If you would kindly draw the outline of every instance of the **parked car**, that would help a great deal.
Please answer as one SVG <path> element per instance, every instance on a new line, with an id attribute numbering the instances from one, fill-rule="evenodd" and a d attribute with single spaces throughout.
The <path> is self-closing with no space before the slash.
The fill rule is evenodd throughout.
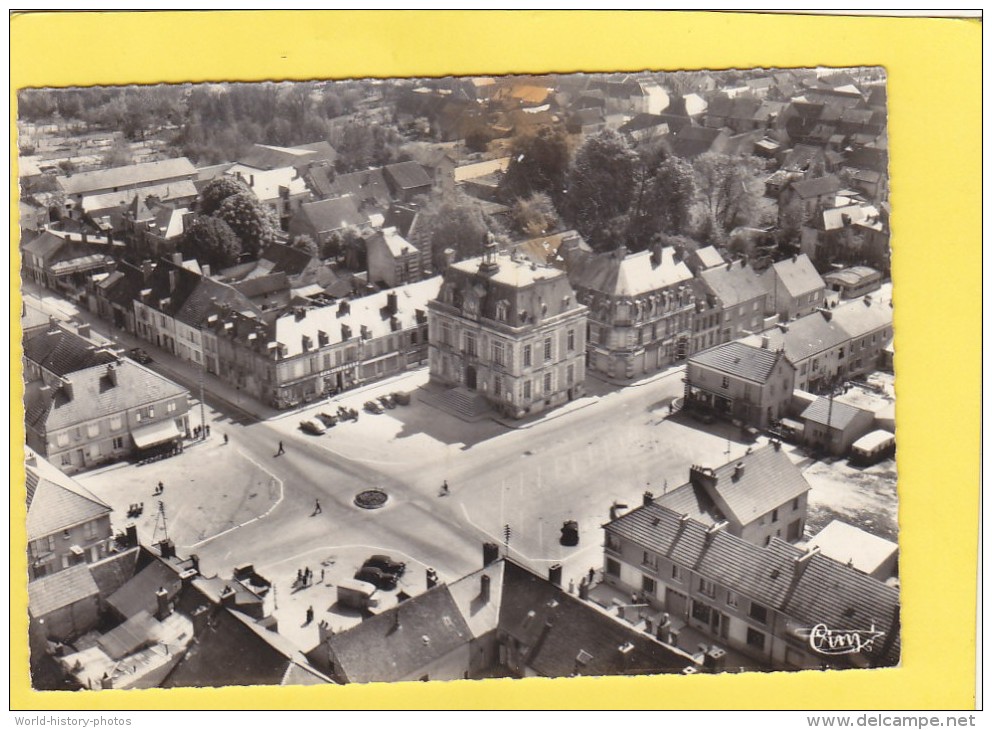
<path id="1" fill-rule="evenodd" d="M 374 567 L 362 567 L 354 575 L 355 580 L 363 581 L 369 583 L 382 590 L 390 590 L 396 588 L 397 577 L 391 574 Z"/>
<path id="2" fill-rule="evenodd" d="M 390 556 L 378 554 L 369 557 L 363 564 L 363 568 L 371 567 L 376 568 L 384 572 L 395 576 L 398 578 L 404 574 L 406 567 L 406 563 L 394 561 Z"/>
<path id="3" fill-rule="evenodd" d="M 337 423 L 337 417 L 333 415 L 323 412 L 319 412 L 316 414 L 316 418 L 323 423 L 324 426 L 329 427 L 334 427 Z"/>
<path id="4" fill-rule="evenodd" d="M 411 400 L 410 394 L 405 392 L 396 392 L 391 394 L 396 404 L 400 405 L 405 406 L 410 404 Z"/>
<path id="5" fill-rule="evenodd" d="M 338 406 L 338 416 L 339 420 L 351 420 L 358 421 L 358 411 L 352 408 L 348 408 L 343 406 Z"/>
<path id="6" fill-rule="evenodd" d="M 322 435 L 326 433 L 325 427 L 318 421 L 310 419 L 306 419 L 300 422 L 300 429 L 306 433 L 313 435 Z"/>
<path id="7" fill-rule="evenodd" d="M 147 364 L 153 361 L 146 351 L 141 348 L 134 348 L 128 351 L 128 354 L 131 359 L 141 364 Z"/>
<path id="8" fill-rule="evenodd" d="M 364 405 L 365 410 L 371 413 L 376 414 L 383 414 L 385 409 L 377 401 L 369 400 Z"/>
<path id="9" fill-rule="evenodd" d="M 396 404 L 391 395 L 387 395 L 380 396 L 378 400 L 385 408 L 391 409 L 395 408 Z"/>

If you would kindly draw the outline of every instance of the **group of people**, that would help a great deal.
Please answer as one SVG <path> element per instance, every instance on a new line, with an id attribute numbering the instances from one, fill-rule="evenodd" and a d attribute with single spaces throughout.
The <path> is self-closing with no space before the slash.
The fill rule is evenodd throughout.
<path id="1" fill-rule="evenodd" d="M 295 586 L 303 588 L 313 585 L 314 579 L 314 575 L 310 568 L 307 566 L 298 570 Z M 320 575 L 320 582 L 323 583 L 325 575 L 325 569 L 322 567 Z"/>

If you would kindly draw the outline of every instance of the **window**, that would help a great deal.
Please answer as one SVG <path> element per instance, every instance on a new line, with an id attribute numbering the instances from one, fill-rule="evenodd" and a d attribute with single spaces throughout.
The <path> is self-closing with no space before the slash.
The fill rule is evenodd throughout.
<path id="1" fill-rule="evenodd" d="M 523 363 L 524 367 L 530 367 L 532 363 L 532 350 L 531 345 L 525 345 L 523 351 Z"/>
<path id="2" fill-rule="evenodd" d="M 569 365 L 566 371 L 566 375 L 567 385 L 571 386 L 574 381 L 574 365 Z"/>
<path id="3" fill-rule="evenodd" d="M 696 600 L 693 600 L 692 605 L 692 617 L 696 620 L 705 624 L 709 624 L 711 619 L 712 611 L 710 607 L 706 604 Z"/>
<path id="4" fill-rule="evenodd" d="M 545 373 L 543 382 L 544 388 L 544 393 L 549 395 L 552 391 L 552 373 L 548 372 L 549 373 Z"/>
<path id="5" fill-rule="evenodd" d="M 60 462 L 62 466 L 68 466 L 72 464 L 71 455 L 67 452 L 62 454 L 61 453 Z"/>
<path id="6" fill-rule="evenodd" d="M 525 381 L 523 385 L 523 395 L 525 399 L 531 399 L 531 381 Z"/>
<path id="7" fill-rule="evenodd" d="M 148 409 L 148 416 L 149 418 L 153 418 L 155 417 L 155 413 L 154 406 L 149 406 Z"/>
<path id="8" fill-rule="evenodd" d="M 497 375 L 494 379 L 494 388 L 493 388 L 495 396 L 501 396 L 503 391 L 502 384 L 502 380 L 501 376 Z"/>
<path id="9" fill-rule="evenodd" d="M 764 651 L 765 645 L 765 635 L 761 632 L 749 627 L 747 630 L 747 644 L 754 648 Z"/>
<path id="10" fill-rule="evenodd" d="M 647 575 L 642 575 L 642 590 L 645 595 L 649 595 L 653 597 L 656 595 L 656 581 Z"/>
<path id="11" fill-rule="evenodd" d="M 441 327 L 441 341 L 443 344 L 450 345 L 452 340 L 451 327 L 450 323 L 446 322 L 442 322 Z"/>
<path id="12" fill-rule="evenodd" d="M 590 343 L 594 343 L 598 342 L 598 328 L 590 324 L 587 327 L 587 339 Z"/>
<path id="13" fill-rule="evenodd" d="M 721 385 L 724 389 L 729 388 L 729 377 L 723 375 Z"/>
<path id="14" fill-rule="evenodd" d="M 575 350 L 575 330 L 570 328 L 567 332 L 567 348 L 570 352 Z"/>
<path id="15" fill-rule="evenodd" d="M 844 349 L 843 347 L 838 349 L 838 358 L 843 358 L 844 356 Z"/>
<path id="16" fill-rule="evenodd" d="M 610 558 L 606 558 L 605 563 L 605 572 L 610 576 L 618 578 L 620 577 L 620 564 L 617 560 Z"/>
<path id="17" fill-rule="evenodd" d="M 504 350 L 504 343 L 500 341 L 494 341 L 492 344 L 492 360 L 496 365 L 503 366 L 505 361 Z"/>
<path id="18" fill-rule="evenodd" d="M 651 553 L 647 551 L 643 551 L 642 556 L 642 564 L 650 568 L 655 569 L 657 568 L 657 557 Z"/>
<path id="19" fill-rule="evenodd" d="M 55 550 L 55 539 L 54 535 L 49 535 L 47 538 L 47 548 L 50 552 Z"/>
<path id="20" fill-rule="evenodd" d="M 113 448 L 116 450 L 120 450 L 124 448 L 124 441 L 123 437 L 115 437 L 113 440 Z"/>
<path id="21" fill-rule="evenodd" d="M 771 522 L 773 523 L 778 521 L 778 510 L 777 508 L 772 510 L 771 517 Z"/>
<path id="22" fill-rule="evenodd" d="M 547 361 L 552 358 L 552 337 L 547 337 L 544 341 L 544 360 Z"/>
<path id="23" fill-rule="evenodd" d="M 619 537 L 615 534 L 607 531 L 606 536 L 606 547 L 611 550 L 618 552 L 621 550 L 621 543 Z"/>
<path id="24" fill-rule="evenodd" d="M 792 500 L 792 510 L 795 511 L 799 509 L 800 507 L 800 499 L 801 498 L 797 497 Z"/>
<path id="25" fill-rule="evenodd" d="M 716 593 L 716 587 L 713 582 L 700 578 L 699 581 L 699 592 L 710 597 L 714 597 Z"/>
<path id="26" fill-rule="evenodd" d="M 477 356 L 477 341 L 474 333 L 465 333 L 465 351 L 468 356 Z"/>
<path id="27" fill-rule="evenodd" d="M 116 431 L 122 429 L 122 420 L 121 416 L 112 416 L 110 420 L 110 431 Z"/>
<path id="28" fill-rule="evenodd" d="M 99 423 L 97 423 L 87 425 L 87 434 L 88 438 L 94 438 L 98 436 L 100 431 Z"/>
<path id="29" fill-rule="evenodd" d="M 727 592 L 726 602 L 728 606 L 737 608 L 738 604 L 738 599 L 737 594 L 732 591 Z"/>
<path id="30" fill-rule="evenodd" d="M 175 402 L 170 402 L 169 404 L 168 402 L 166 409 L 168 413 L 173 413 L 175 412 L 177 407 Z"/>
<path id="31" fill-rule="evenodd" d="M 67 540 L 71 539 L 71 534 L 69 530 L 65 529 L 62 536 L 63 540 Z"/>
<path id="32" fill-rule="evenodd" d="M 67 432 L 63 432 L 58 434 L 56 438 L 56 442 L 58 446 L 66 446 L 69 441 L 69 437 Z"/>
<path id="33" fill-rule="evenodd" d="M 679 582 L 683 582 L 683 572 L 681 567 L 677 565 L 673 564 L 672 567 L 672 579 Z"/>
<path id="34" fill-rule="evenodd" d="M 503 322 L 507 320 L 508 303 L 504 300 L 501 300 L 496 303 L 496 317 L 498 321 Z"/>
<path id="35" fill-rule="evenodd" d="M 763 624 L 767 624 L 767 609 L 763 606 L 754 602 L 750 604 L 749 616 L 756 621 Z"/>
<path id="36" fill-rule="evenodd" d="M 797 519 L 789 524 L 787 532 L 787 540 L 791 542 L 798 540 L 801 536 L 801 519 Z"/>

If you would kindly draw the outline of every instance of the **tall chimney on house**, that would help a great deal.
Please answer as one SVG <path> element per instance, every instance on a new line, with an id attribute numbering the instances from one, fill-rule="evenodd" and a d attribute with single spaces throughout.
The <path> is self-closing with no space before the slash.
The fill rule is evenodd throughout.
<path id="1" fill-rule="evenodd" d="M 480 580 L 480 599 L 483 603 L 487 603 L 490 599 L 491 587 L 491 579 L 489 575 L 483 574 Z"/>
<path id="2" fill-rule="evenodd" d="M 483 545 L 483 567 L 487 566 L 495 562 L 499 559 L 499 547 L 497 543 L 489 542 L 485 542 Z"/>
<path id="3" fill-rule="evenodd" d="M 396 291 L 392 291 L 387 294 L 387 309 L 389 314 L 393 315 L 397 314 L 398 310 L 398 301 Z"/>
<path id="4" fill-rule="evenodd" d="M 561 587 L 562 581 L 562 567 L 561 563 L 555 563 L 549 567 L 549 581 L 556 586 Z"/>
<path id="5" fill-rule="evenodd" d="M 732 480 L 737 482 L 744 474 L 745 469 L 745 465 L 743 461 L 740 461 L 735 464 Z"/>
<path id="6" fill-rule="evenodd" d="M 164 587 L 160 587 L 156 592 L 157 607 L 156 618 L 160 621 L 162 621 L 172 613 L 172 608 L 169 599 L 168 591 Z"/>
<path id="7" fill-rule="evenodd" d="M 110 363 L 107 367 L 106 375 L 107 379 L 111 386 L 118 386 L 118 375 L 115 363 Z"/>
<path id="8" fill-rule="evenodd" d="M 642 502 L 643 506 L 647 506 L 653 503 L 654 496 L 651 491 L 645 491 L 643 494 L 643 500 Z"/>

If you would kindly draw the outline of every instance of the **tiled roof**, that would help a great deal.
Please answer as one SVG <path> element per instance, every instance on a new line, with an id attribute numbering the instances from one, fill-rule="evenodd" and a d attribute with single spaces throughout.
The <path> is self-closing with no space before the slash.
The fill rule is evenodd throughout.
<path id="1" fill-rule="evenodd" d="M 28 488 L 27 540 L 38 539 L 109 514 L 113 510 L 83 487 L 66 476 L 57 481 L 40 476 L 36 469 L 28 465 L 26 469 Z"/>
<path id="2" fill-rule="evenodd" d="M 825 284 L 806 254 L 800 254 L 799 256 L 774 263 L 773 269 L 779 280 L 791 296 L 795 297 L 804 295 L 825 288 Z"/>
<path id="3" fill-rule="evenodd" d="M 768 290 L 760 275 L 752 268 L 740 262 L 712 267 L 700 272 L 700 277 L 720 300 L 725 307 L 733 307 L 768 295 Z"/>
<path id="4" fill-rule="evenodd" d="M 60 377 L 88 368 L 115 362 L 119 359 L 113 352 L 59 326 L 54 329 L 47 326 L 31 332 L 25 332 L 23 346 L 24 357 L 44 369 Z"/>
<path id="5" fill-rule="evenodd" d="M 382 168 L 373 169 L 337 175 L 331 183 L 331 190 L 334 195 L 341 196 L 352 195 L 356 206 L 371 204 L 387 209 L 393 199 Z"/>
<path id="6" fill-rule="evenodd" d="M 322 199 L 334 196 L 332 179 L 333 175 L 333 168 L 321 166 L 312 168 L 308 170 L 305 177 L 311 189 L 317 198 Z"/>
<path id="7" fill-rule="evenodd" d="M 578 265 L 569 267 L 569 277 L 573 286 L 618 297 L 630 297 L 653 292 L 692 280 L 692 273 L 684 262 L 675 260 L 675 248 L 665 247 L 660 250 L 660 261 L 656 262 L 654 252 L 647 250 L 627 255 L 622 258 L 615 252 L 600 254 L 587 254 L 578 260 Z"/>
<path id="8" fill-rule="evenodd" d="M 137 164 L 58 177 L 58 183 L 67 195 L 83 194 L 87 192 L 109 188 L 135 187 L 154 183 L 166 179 L 187 176 L 191 179 L 196 174 L 196 170 L 186 157 Z"/>
<path id="9" fill-rule="evenodd" d="M 251 285 L 246 284 L 248 291 L 243 290 L 242 283 L 236 286 L 223 283 L 207 277 L 199 277 L 199 281 L 186 298 L 172 304 L 178 304 L 178 308 L 174 308 L 174 319 L 194 327 L 199 327 L 219 308 L 242 312 L 259 314 L 260 310 L 248 299 Z M 287 289 L 289 282 L 284 282 Z"/>
<path id="10" fill-rule="evenodd" d="M 64 237 L 50 231 L 44 231 L 41 235 L 22 245 L 22 251 L 33 255 L 47 261 L 52 254 L 66 244 Z"/>
<path id="11" fill-rule="evenodd" d="M 167 590 L 170 600 L 175 598 L 182 586 L 176 570 L 161 560 L 156 558 L 106 599 L 107 603 L 115 609 L 125 618 L 130 618 L 143 611 L 153 614 L 157 612 L 157 592 L 160 588 Z"/>
<path id="12" fill-rule="evenodd" d="M 308 266 L 314 261 L 314 257 L 302 249 L 278 243 L 271 243 L 262 250 L 259 259 L 272 262 L 271 272 L 283 272 L 290 276 L 297 276 L 303 273 Z"/>
<path id="13" fill-rule="evenodd" d="M 692 255 L 697 258 L 703 269 L 707 269 L 723 265 L 726 263 L 724 259 L 716 248 L 712 246 L 705 246 L 694 251 Z"/>
<path id="14" fill-rule="evenodd" d="M 374 245 L 374 241 L 381 241 L 394 258 L 419 251 L 416 247 L 397 232 L 396 228 L 385 228 L 372 236 L 367 242 L 367 246 Z"/>
<path id="15" fill-rule="evenodd" d="M 793 149 L 788 152 L 781 166 L 783 170 L 806 171 L 810 165 L 818 156 L 822 156 L 823 152 L 822 148 L 816 146 L 803 144 L 797 144 Z"/>
<path id="16" fill-rule="evenodd" d="M 704 366 L 757 383 L 766 383 L 770 377 L 780 356 L 775 350 L 756 347 L 737 341 L 723 344 L 698 353 L 689 358 L 689 362 Z"/>
<path id="17" fill-rule="evenodd" d="M 358 199 L 350 195 L 345 195 L 341 197 L 308 203 L 304 203 L 297 214 L 304 216 L 308 219 L 318 233 L 330 232 L 340 230 L 350 226 L 362 226 L 366 221 L 366 217 L 361 214 L 358 209 Z"/>
<path id="18" fill-rule="evenodd" d="M 91 213 L 95 213 L 117 207 L 129 206 L 136 199 L 144 203 L 149 197 L 153 196 L 163 202 L 186 199 L 195 199 L 197 195 L 196 187 L 191 180 L 181 180 L 167 183 L 138 187 L 130 187 L 119 191 L 83 196 L 81 205 L 84 211 Z M 140 220 L 143 216 L 135 216 Z"/>
<path id="19" fill-rule="evenodd" d="M 75 372 L 68 379 L 72 382 L 73 396 L 70 400 L 62 389 L 41 392 L 40 387 L 25 387 L 26 424 L 42 432 L 50 432 L 132 409 L 167 398 L 185 395 L 186 389 L 125 358 L 116 364 L 117 385 L 113 385 L 107 375 L 107 367 L 101 366 Z"/>
<path id="20" fill-rule="evenodd" d="M 809 422 L 824 425 L 829 424 L 831 428 L 844 429 L 860 414 L 872 415 L 871 412 L 834 400 L 831 407 L 830 399 L 821 397 L 809 405 L 802 413 L 800 417 Z"/>
<path id="21" fill-rule="evenodd" d="M 669 509 L 681 515 L 686 515 L 702 524 L 711 525 L 724 521 L 726 518 L 706 490 L 690 482 L 686 483 L 659 496 L 655 497 L 654 502 Z"/>
<path id="22" fill-rule="evenodd" d="M 83 563 L 60 571 L 54 574 L 28 582 L 28 607 L 32 617 L 41 618 L 59 609 L 98 595 L 98 588 L 91 575 L 87 564 Z"/>
<path id="23" fill-rule="evenodd" d="M 891 297 L 883 290 L 872 293 L 867 301 L 863 298 L 849 301 L 839 305 L 833 311 L 833 320 L 850 338 L 854 339 L 893 325 L 893 309 L 890 305 Z"/>
<path id="24" fill-rule="evenodd" d="M 680 157 L 694 157 L 710 151 L 715 141 L 723 134 L 723 130 L 689 125 L 682 128 L 675 136 L 672 146 L 673 153 Z"/>
<path id="25" fill-rule="evenodd" d="M 415 598 L 404 602 L 389 611 L 367 619 L 354 627 L 331 636 L 328 640 L 338 670 L 349 682 L 396 681 L 406 678 L 470 641 L 472 634 L 446 585 L 440 585 Z"/>
<path id="26" fill-rule="evenodd" d="M 291 167 L 303 164 L 315 158 L 317 153 L 312 150 L 295 148 L 288 148 L 259 144 L 255 144 L 249 151 L 240 157 L 237 161 L 240 165 L 262 171 L 272 170 L 285 167 Z"/>

